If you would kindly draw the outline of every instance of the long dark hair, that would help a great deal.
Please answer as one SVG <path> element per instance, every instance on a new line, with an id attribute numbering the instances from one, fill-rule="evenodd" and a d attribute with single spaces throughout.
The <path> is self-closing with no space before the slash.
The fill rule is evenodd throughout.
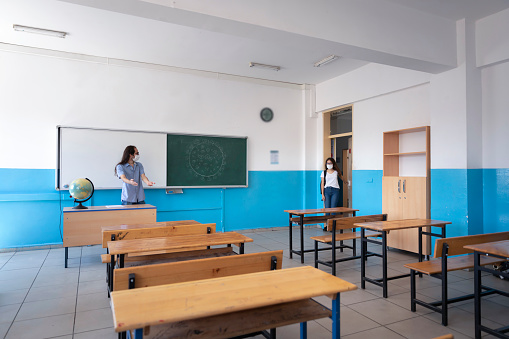
<path id="1" fill-rule="evenodd" d="M 121 161 L 115 166 L 115 176 L 117 176 L 117 166 L 119 165 L 123 165 L 129 162 L 130 156 L 131 155 L 135 154 L 135 151 L 136 147 L 132 145 L 128 145 L 124 150 Z"/>
<path id="2" fill-rule="evenodd" d="M 340 171 L 338 166 L 334 158 L 330 157 L 326 159 L 325 162 L 324 167 L 325 165 L 325 170 L 327 170 L 327 161 L 331 161 L 333 165 L 333 169 L 337 171 L 338 175 L 342 174 L 341 173 L 341 171 Z"/>

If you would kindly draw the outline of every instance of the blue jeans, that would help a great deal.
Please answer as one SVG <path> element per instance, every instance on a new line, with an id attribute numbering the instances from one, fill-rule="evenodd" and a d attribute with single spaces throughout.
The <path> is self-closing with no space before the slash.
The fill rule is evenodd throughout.
<path id="1" fill-rule="evenodd" d="M 340 196 L 340 189 L 338 188 L 331 187 L 327 187 L 324 189 L 325 203 L 325 208 L 329 208 L 338 207 L 338 204 Z M 326 215 L 330 215 L 328 212 Z"/>
<path id="2" fill-rule="evenodd" d="M 145 201 L 136 202 L 132 202 L 122 201 L 122 205 L 132 205 L 141 204 L 145 204 Z"/>

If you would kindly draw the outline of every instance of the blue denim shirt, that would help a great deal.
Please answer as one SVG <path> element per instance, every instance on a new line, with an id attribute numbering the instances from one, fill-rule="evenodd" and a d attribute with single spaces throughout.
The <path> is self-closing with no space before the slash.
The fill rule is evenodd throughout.
<path id="1" fill-rule="evenodd" d="M 138 162 L 134 162 L 134 167 L 127 163 L 123 165 L 117 165 L 117 174 L 120 179 L 120 175 L 125 175 L 128 180 L 134 179 L 134 181 L 138 183 L 138 186 L 134 186 L 123 182 L 121 200 L 124 201 L 137 203 L 135 202 L 145 201 L 145 196 L 143 187 L 142 182 L 141 175 L 145 173 L 144 169 L 142 164 Z"/>

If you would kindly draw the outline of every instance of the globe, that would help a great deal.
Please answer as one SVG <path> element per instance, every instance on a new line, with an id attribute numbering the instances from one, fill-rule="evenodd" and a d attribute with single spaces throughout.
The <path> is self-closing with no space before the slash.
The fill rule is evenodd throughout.
<path id="1" fill-rule="evenodd" d="M 79 205 L 72 208 L 79 209 L 88 209 L 84 205 L 83 207 L 82 202 L 88 201 L 92 196 L 94 192 L 94 187 L 92 182 L 87 178 L 78 178 L 71 182 L 69 186 L 69 192 L 71 196 L 76 200 L 74 201 L 79 203 Z"/>

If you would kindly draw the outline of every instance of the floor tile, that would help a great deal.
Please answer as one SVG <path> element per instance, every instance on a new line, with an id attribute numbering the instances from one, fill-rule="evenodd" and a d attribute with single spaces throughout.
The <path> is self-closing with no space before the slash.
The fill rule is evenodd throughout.
<path id="1" fill-rule="evenodd" d="M 430 320 L 423 317 L 419 317 L 402 321 L 387 325 L 386 327 L 391 330 L 407 338 L 418 339 L 428 339 L 448 334 L 453 334 L 454 339 L 460 339 L 471 338 L 471 336 L 466 336 L 449 328 Z"/>
<path id="2" fill-rule="evenodd" d="M 4 338 L 11 325 L 10 321 L 9 323 L 0 323 L 0 337 L 3 338 Z"/>
<path id="3" fill-rule="evenodd" d="M 21 339 L 44 338 L 50 338 L 72 334 L 73 330 L 74 314 L 63 315 L 55 316 L 14 322 L 9 330 L 5 339 Z"/>
<path id="4" fill-rule="evenodd" d="M 107 290 L 107 286 L 105 280 L 95 280 L 97 281 L 92 281 L 80 282 L 79 284 L 78 295 L 89 294 L 93 294 L 103 292 L 106 296 Z"/>
<path id="5" fill-rule="evenodd" d="M 77 333 L 74 335 L 74 339 L 95 339 L 99 338 L 104 339 L 118 339 L 118 334 L 114 331 L 113 326 L 111 328 L 107 328 L 98 330 L 90 331 L 87 332 Z"/>
<path id="6" fill-rule="evenodd" d="M 105 281 L 106 271 L 106 266 L 105 266 L 100 269 L 96 270 L 84 271 L 80 272 L 79 277 L 79 282 L 95 281 L 102 280 L 100 281 Z"/>
<path id="7" fill-rule="evenodd" d="M 342 336 L 374 328 L 380 326 L 378 323 L 347 307 L 341 307 L 340 310 L 340 330 Z M 317 324 L 318 323 L 328 330 L 332 332 L 332 321 L 328 318 L 316 320 Z"/>
<path id="8" fill-rule="evenodd" d="M 0 281 L 9 280 L 34 280 L 39 272 L 39 268 L 37 267 L 35 268 L 31 268 L 15 270 L 0 270 Z M 1 289 L 1 282 L 0 284 L 0 291 Z"/>
<path id="9" fill-rule="evenodd" d="M 74 284 L 78 282 L 78 278 L 79 274 L 78 272 L 71 272 L 69 273 L 56 274 L 54 273 L 40 273 L 37 277 L 33 283 L 33 287 L 38 287 L 55 285 L 55 284 L 59 285 L 64 284 Z"/>
<path id="10" fill-rule="evenodd" d="M 488 299 L 481 299 L 481 316 L 483 317 L 504 325 L 509 325 L 509 302 L 505 304 L 505 305 L 493 302 Z M 475 313 L 474 304 L 473 300 L 468 303 L 459 306 L 457 307 L 461 309 L 471 313 Z M 500 296 L 500 298 L 505 298 L 505 300 L 509 300 L 509 298 Z"/>
<path id="11" fill-rule="evenodd" d="M 381 299 L 377 299 L 351 305 L 349 307 L 359 313 L 369 318 L 378 323 L 383 325 L 400 321 L 418 316 L 418 315 L 386 300 Z"/>
<path id="12" fill-rule="evenodd" d="M 53 299 L 65 297 L 76 296 L 77 290 L 77 283 L 72 284 L 54 285 L 50 286 L 36 287 L 31 288 L 24 302 L 30 302 L 34 301 L 43 300 Z"/>
<path id="13" fill-rule="evenodd" d="M 2 306 L 0 308 L 0 323 L 11 323 L 14 319 L 15 318 L 17 313 L 21 306 L 21 304 L 10 304 L 12 305 L 8 305 Z"/>
<path id="14" fill-rule="evenodd" d="M 30 289 L 19 289 L 21 290 L 16 290 L 5 292 L 0 292 L 0 306 L 2 306 L 14 304 L 21 304 L 24 300 L 29 290 Z"/>
<path id="15" fill-rule="evenodd" d="M 474 314 L 458 308 L 453 308 L 448 309 L 448 328 L 449 328 L 468 336 L 474 336 L 475 332 L 475 325 Z M 497 328 L 502 327 L 502 325 L 485 318 L 482 319 L 482 324 L 491 328 Z M 426 318 L 434 321 L 441 324 L 441 314 L 434 312 L 425 315 Z M 509 314 L 507 314 L 507 319 L 509 319 Z M 509 320 L 507 323 L 509 324 Z"/>
<path id="16" fill-rule="evenodd" d="M 365 339 L 369 338 L 384 339 L 399 339 L 406 338 L 389 329 L 385 327 L 378 327 L 373 329 L 372 329 L 365 331 L 364 331 L 343 337 L 345 339 Z"/>
<path id="17" fill-rule="evenodd" d="M 76 318 L 74 332 L 77 333 L 107 328 L 111 328 L 113 331 L 113 321 L 112 312 L 110 308 L 101 309 L 81 312 L 76 312 Z"/>
<path id="18" fill-rule="evenodd" d="M 70 313 L 74 314 L 76 305 L 76 299 L 75 295 L 70 297 L 64 298 L 50 299 L 31 302 L 25 302 L 21 307 L 16 317 L 15 321 L 27 320 L 32 319 L 66 314 Z"/>
<path id="19" fill-rule="evenodd" d="M 78 296 L 76 312 L 80 312 L 94 310 L 104 308 L 110 308 L 110 300 L 107 295 L 106 291 L 104 291 L 100 293 L 88 294 L 83 294 Z"/>

